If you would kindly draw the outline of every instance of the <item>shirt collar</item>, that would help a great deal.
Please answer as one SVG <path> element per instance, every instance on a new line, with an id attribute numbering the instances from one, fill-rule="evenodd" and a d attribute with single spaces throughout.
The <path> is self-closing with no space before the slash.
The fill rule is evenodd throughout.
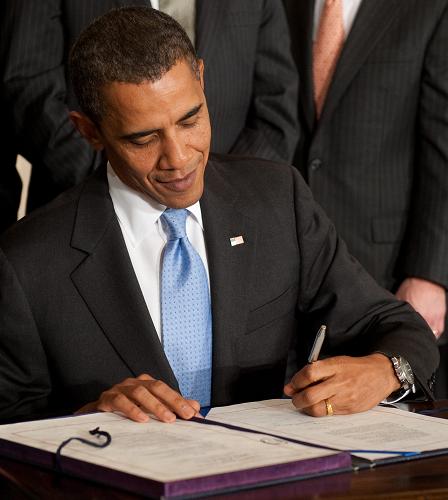
<path id="1" fill-rule="evenodd" d="M 121 181 L 114 171 L 109 162 L 107 168 L 107 176 L 109 187 L 109 191 L 119 222 L 133 246 L 137 246 L 145 237 L 157 222 L 164 211 L 167 207 L 159 203 L 148 195 L 137 191 L 131 188 Z M 203 230 L 203 226 L 202 215 L 199 200 L 197 202 L 186 208 Z"/>

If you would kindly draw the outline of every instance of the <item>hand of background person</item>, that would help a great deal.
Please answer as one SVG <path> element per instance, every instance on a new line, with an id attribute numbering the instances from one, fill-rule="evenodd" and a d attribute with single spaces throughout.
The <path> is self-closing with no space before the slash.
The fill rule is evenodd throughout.
<path id="1" fill-rule="evenodd" d="M 77 414 L 98 411 L 111 412 L 116 411 L 120 412 L 130 419 L 139 422 L 146 422 L 150 419 L 149 412 L 163 422 L 174 422 L 177 415 L 183 419 L 189 419 L 195 416 L 199 416 L 200 405 L 197 401 L 185 399 L 177 392 L 164 383 L 146 374 L 142 374 L 136 378 L 129 378 L 107 390 L 102 393 L 97 401 L 89 403 L 76 412 Z"/>
<path id="2" fill-rule="evenodd" d="M 443 333 L 444 329 L 446 310 L 446 292 L 443 287 L 432 282 L 419 278 L 411 277 L 404 280 L 396 293 L 397 298 L 408 302 L 416 311 L 422 315 L 433 331 L 434 335 L 438 338 Z"/>
<path id="3" fill-rule="evenodd" d="M 394 370 L 390 359 L 382 354 L 377 353 L 362 357 L 339 356 L 317 361 L 307 365 L 298 372 L 294 376 L 284 389 L 286 395 L 292 397 L 292 401 L 295 407 L 310 415 L 319 417 L 328 415 L 325 400 L 326 398 L 331 404 L 335 414 L 349 414 L 365 411 L 375 406 L 392 393 L 400 388 L 400 384 Z"/>

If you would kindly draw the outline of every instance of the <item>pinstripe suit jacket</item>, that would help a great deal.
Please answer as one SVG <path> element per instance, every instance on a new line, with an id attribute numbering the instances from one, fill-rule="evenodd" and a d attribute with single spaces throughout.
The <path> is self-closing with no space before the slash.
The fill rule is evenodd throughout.
<path id="1" fill-rule="evenodd" d="M 312 28 L 314 0 L 286 0 L 295 56 L 301 79 L 299 114 L 303 132 L 295 162 L 311 187 L 314 195 L 334 221 L 339 232 L 348 244 L 350 250 L 382 285 L 392 290 L 406 276 L 417 276 L 448 287 L 448 144 L 448 0 L 363 0 L 338 62 L 320 120 L 316 123 L 312 95 Z"/>
<path id="2" fill-rule="evenodd" d="M 230 152 L 288 161 L 292 159 L 298 138 L 296 101 L 297 97 L 297 74 L 290 51 L 286 20 L 281 3 L 276 0 L 197 0 L 196 19 L 196 46 L 198 55 L 205 60 L 205 91 L 209 107 L 214 135 L 212 150 L 224 153 Z M 4 28 L 10 32 L 3 77 L 7 98 L 12 108 L 14 127 L 20 143 L 21 152 L 34 166 L 30 197 L 30 209 L 47 201 L 66 188 L 77 183 L 87 175 L 99 161 L 94 152 L 76 132 L 68 116 L 68 108 L 76 108 L 77 104 L 67 78 L 65 64 L 69 49 L 81 30 L 95 18 L 111 8 L 126 5 L 150 5 L 148 0 L 5 0 Z M 0 183 L 5 177 L 2 171 Z"/>

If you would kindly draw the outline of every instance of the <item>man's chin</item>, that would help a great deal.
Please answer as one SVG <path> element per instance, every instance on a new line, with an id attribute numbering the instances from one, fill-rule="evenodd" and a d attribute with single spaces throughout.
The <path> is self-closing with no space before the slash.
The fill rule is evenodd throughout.
<path id="1" fill-rule="evenodd" d="M 154 198 L 161 204 L 171 208 L 179 209 L 188 207 L 194 204 L 201 198 L 203 190 L 203 186 L 181 192 L 168 190 L 164 189 L 163 192 L 156 193 L 159 196 L 154 196 L 154 194 L 151 196 Z"/>
<path id="2" fill-rule="evenodd" d="M 179 209 L 186 208 L 195 204 L 200 198 L 200 196 L 190 197 L 192 196 L 188 197 L 181 197 L 166 199 L 162 204 L 167 206 L 168 208 Z"/>

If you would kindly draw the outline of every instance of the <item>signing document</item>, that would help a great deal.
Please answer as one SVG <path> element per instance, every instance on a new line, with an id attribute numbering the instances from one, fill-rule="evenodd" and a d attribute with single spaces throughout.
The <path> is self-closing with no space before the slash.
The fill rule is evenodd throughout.
<path id="1" fill-rule="evenodd" d="M 290 401 L 276 399 L 212 409 L 208 415 L 209 419 L 245 428 L 320 445 L 347 451 L 354 455 L 373 461 L 390 457 L 394 454 L 418 452 L 420 453 L 448 447 L 448 420 L 417 414 L 394 408 L 379 406 L 366 412 L 349 415 L 335 415 L 330 418 L 317 418 L 308 416 L 296 410 Z M 369 453 L 365 451 L 374 449 L 375 453 Z"/>
<path id="2" fill-rule="evenodd" d="M 352 470 L 352 454 L 374 462 L 392 456 L 414 456 L 442 449 L 448 442 L 448 421 L 395 409 L 379 407 L 361 414 L 317 418 L 308 416 L 295 409 L 290 400 L 276 399 L 212 409 L 206 419 L 179 420 L 169 425 L 153 419 L 146 423 L 137 423 L 113 413 L 100 413 L 6 425 L 0 426 L 0 454 L 52 468 L 56 460 L 60 471 L 146 494 L 163 497 L 191 495 L 214 491 L 222 491 L 303 478 L 343 471 Z"/>

